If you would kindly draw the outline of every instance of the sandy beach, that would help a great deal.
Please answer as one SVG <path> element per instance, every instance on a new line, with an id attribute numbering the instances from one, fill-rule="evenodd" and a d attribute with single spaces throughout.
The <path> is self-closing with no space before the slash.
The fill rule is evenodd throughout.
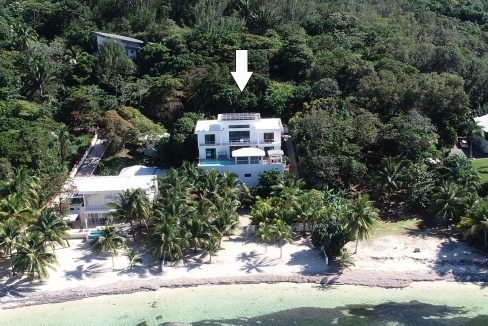
<path id="1" fill-rule="evenodd" d="M 283 282 L 298 283 L 343 284 L 396 288 L 407 287 L 411 282 L 427 281 L 488 282 L 488 265 L 486 257 L 480 252 L 461 241 L 419 231 L 397 234 L 390 234 L 379 228 L 372 238 L 359 244 L 358 253 L 354 255 L 354 267 L 341 271 L 333 265 L 327 266 L 317 250 L 311 248 L 310 240 L 297 237 L 293 243 L 284 245 L 281 259 L 279 247 L 256 244 L 254 237 L 245 233 L 250 218 L 244 215 L 241 219 L 241 225 L 235 235 L 223 238 L 222 247 L 209 263 L 209 257 L 201 252 L 194 253 L 175 265 L 167 265 L 163 268 L 150 257 L 144 255 L 142 265 L 132 270 L 127 270 L 127 258 L 123 255 L 116 257 L 114 270 L 109 256 L 96 256 L 90 252 L 88 244 L 81 240 L 70 240 L 70 247 L 56 249 L 59 264 L 51 271 L 49 279 L 41 283 L 31 283 L 2 275 L 3 286 L 0 290 L 0 305 L 1 309 L 54 302 L 60 302 L 103 295 L 151 291 L 167 287 L 183 287 L 220 284 L 279 283 Z M 129 242 L 129 247 L 140 248 L 142 242 Z M 354 251 L 355 243 L 348 243 L 349 250 Z"/>

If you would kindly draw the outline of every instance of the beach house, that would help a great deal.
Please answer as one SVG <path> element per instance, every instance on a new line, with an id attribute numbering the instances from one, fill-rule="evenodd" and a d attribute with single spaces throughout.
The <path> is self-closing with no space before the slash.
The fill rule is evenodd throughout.
<path id="1" fill-rule="evenodd" d="M 140 48 L 144 42 L 140 40 L 120 35 L 113 34 L 100 32 L 93 32 L 96 36 L 98 48 L 107 40 L 115 40 L 121 43 L 124 47 L 128 57 L 135 59 Z"/>
<path id="2" fill-rule="evenodd" d="M 143 189 L 150 200 L 152 200 L 156 197 L 158 192 L 157 181 L 157 176 L 163 174 L 165 171 L 153 167 L 137 166 L 132 166 L 121 170 L 118 176 L 100 176 L 78 177 L 73 178 L 68 191 L 66 191 L 65 199 L 69 204 L 69 210 L 66 218 L 67 222 L 73 223 L 78 220 L 83 228 L 87 228 L 105 224 L 106 220 L 114 210 L 109 207 L 109 203 L 120 203 L 119 194 L 123 191 L 131 189 Z"/>
<path id="3" fill-rule="evenodd" d="M 283 153 L 281 146 L 282 134 L 284 130 L 280 118 L 261 118 L 260 113 L 224 113 L 218 115 L 217 120 L 199 120 L 196 125 L 195 132 L 198 140 L 199 156 L 199 162 L 198 166 L 202 169 L 216 169 L 219 173 L 232 172 L 236 174 L 241 181 L 252 187 L 257 186 L 260 172 L 275 169 L 284 172 Z"/>

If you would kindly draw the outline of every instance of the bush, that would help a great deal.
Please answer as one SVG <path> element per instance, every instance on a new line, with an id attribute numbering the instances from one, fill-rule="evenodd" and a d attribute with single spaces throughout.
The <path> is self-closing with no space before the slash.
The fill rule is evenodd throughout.
<path id="1" fill-rule="evenodd" d="M 339 256 L 343 247 L 350 239 L 347 231 L 341 221 L 335 218 L 328 217 L 321 221 L 314 230 L 312 234 L 312 243 L 316 249 L 322 249 L 322 246 L 329 258 L 333 258 Z"/>

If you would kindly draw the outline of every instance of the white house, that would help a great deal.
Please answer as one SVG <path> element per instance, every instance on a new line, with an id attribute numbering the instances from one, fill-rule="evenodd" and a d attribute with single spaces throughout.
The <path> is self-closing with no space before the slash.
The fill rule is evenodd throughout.
<path id="1" fill-rule="evenodd" d="M 121 43 L 124 47 L 126 51 L 128 57 L 135 59 L 139 50 L 141 46 L 144 42 L 140 40 L 124 36 L 114 34 L 99 32 L 94 32 L 95 36 L 96 34 L 98 49 L 99 49 L 103 43 L 107 40 L 115 40 Z"/>
<path id="2" fill-rule="evenodd" d="M 113 210 L 107 206 L 110 203 L 120 203 L 118 194 L 125 190 L 142 188 L 151 201 L 157 196 L 158 190 L 156 177 L 165 171 L 155 168 L 140 166 L 132 166 L 122 170 L 118 176 L 101 176 L 79 177 L 73 178 L 69 193 L 65 197 L 69 202 L 69 210 L 67 220 L 73 222 L 79 218 L 82 226 L 86 228 L 104 224 L 105 220 Z"/>
<path id="3" fill-rule="evenodd" d="M 483 136 L 476 134 L 473 135 L 473 142 L 478 149 L 484 153 L 488 153 L 488 142 L 485 138 L 485 136 L 488 132 L 488 114 L 483 116 L 475 118 L 474 117 L 475 122 L 480 126 L 483 132 Z"/>
<path id="4" fill-rule="evenodd" d="M 219 173 L 232 172 L 236 174 L 240 180 L 252 187 L 258 185 L 259 173 L 263 171 L 277 169 L 283 173 L 284 165 L 282 159 L 281 141 L 283 130 L 283 126 L 279 118 L 261 118 L 259 113 L 225 113 L 218 115 L 217 120 L 201 120 L 196 123 L 195 133 L 198 137 L 199 159 L 198 166 L 202 169 L 216 169 Z"/>

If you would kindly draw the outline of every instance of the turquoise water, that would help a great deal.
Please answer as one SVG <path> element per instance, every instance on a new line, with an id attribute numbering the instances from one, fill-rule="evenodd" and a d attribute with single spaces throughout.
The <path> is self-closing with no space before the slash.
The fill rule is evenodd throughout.
<path id="1" fill-rule="evenodd" d="M 190 288 L 164 289 L 153 292 L 143 292 L 131 294 L 99 297 L 57 304 L 50 304 L 0 311 L 0 325 L 67 325 L 126 325 L 137 326 L 163 325 L 169 322 L 183 322 L 197 325 L 352 325 L 488 325 L 488 288 L 473 284 L 464 284 L 436 282 L 434 283 L 417 283 L 405 289 L 387 289 L 345 285 L 326 287 L 309 284 L 278 284 L 207 286 Z"/>
<path id="2" fill-rule="evenodd" d="M 199 163 L 199 165 L 204 166 L 210 166 L 227 165 L 234 165 L 234 161 L 232 160 L 200 160 Z"/>

